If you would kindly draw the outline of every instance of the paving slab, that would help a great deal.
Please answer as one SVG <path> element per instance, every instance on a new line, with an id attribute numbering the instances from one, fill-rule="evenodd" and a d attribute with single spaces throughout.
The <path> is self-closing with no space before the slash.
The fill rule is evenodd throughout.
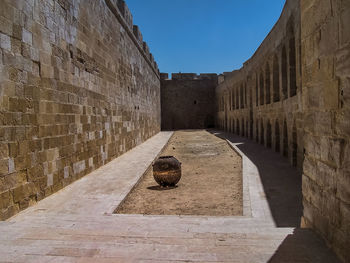
<path id="1" fill-rule="evenodd" d="M 291 167 L 283 157 L 247 139 L 216 131 L 211 131 L 216 135 L 228 141 L 232 148 L 243 157 L 244 215 L 232 217 L 200 216 L 161 216 L 127 215 L 113 214 L 113 211 L 137 182 L 173 134 L 169 132 L 161 132 L 144 143 L 83 178 L 17 215 L 5 222 L 0 222 L 0 262 L 159 262 L 332 262 L 339 262 L 334 255 L 317 235 L 310 230 L 298 228 L 301 212 L 301 185 L 298 176 L 298 171 Z"/>

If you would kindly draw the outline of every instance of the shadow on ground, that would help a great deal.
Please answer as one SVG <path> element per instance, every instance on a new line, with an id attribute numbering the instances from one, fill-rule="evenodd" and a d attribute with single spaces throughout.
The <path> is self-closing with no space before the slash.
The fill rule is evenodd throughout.
<path id="1" fill-rule="evenodd" d="M 157 185 L 153 185 L 155 186 L 151 186 L 147 187 L 147 189 L 155 191 L 165 191 L 174 189 L 178 187 L 179 186 L 164 187 Z"/>
<path id="2" fill-rule="evenodd" d="M 303 209 L 302 204 L 302 177 L 300 172 L 289 164 L 287 159 L 272 150 L 261 145 L 251 140 L 232 134 L 214 130 L 207 130 L 211 133 L 220 138 L 228 140 L 236 145 L 255 165 L 258 169 L 265 193 L 276 227 L 295 227 L 293 234 L 288 235 L 279 246 L 274 254 L 267 263 L 279 263 L 284 262 L 293 263 L 297 262 L 320 263 L 341 263 L 334 253 L 329 249 L 324 241 L 315 233 L 309 229 L 299 229 Z"/>
<path id="3" fill-rule="evenodd" d="M 295 229 L 294 232 L 286 237 L 278 248 L 275 253 L 267 263 L 275 263 L 288 262 L 292 263 L 297 262 L 304 262 L 327 263 L 340 263 L 340 262 L 335 255 L 331 250 L 327 248 L 325 242 L 320 238 L 312 231 L 308 229 Z"/>
<path id="4" fill-rule="evenodd" d="M 301 173 L 295 168 L 288 163 L 288 160 L 279 154 L 274 152 L 270 149 L 258 144 L 253 141 L 236 135 L 212 130 L 208 131 L 220 138 L 226 139 L 233 143 L 254 163 L 258 170 L 273 218 L 277 227 L 299 227 L 302 214 L 302 200 Z"/>

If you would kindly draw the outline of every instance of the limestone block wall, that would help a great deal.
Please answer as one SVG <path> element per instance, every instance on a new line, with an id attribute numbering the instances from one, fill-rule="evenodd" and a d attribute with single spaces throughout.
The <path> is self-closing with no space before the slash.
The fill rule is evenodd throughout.
<path id="1" fill-rule="evenodd" d="M 238 70 L 222 74 L 219 78 L 219 84 L 216 90 L 216 99 L 217 111 L 216 118 L 217 126 L 227 131 L 251 138 L 289 158 L 291 164 L 301 169 L 303 160 L 303 111 L 301 81 L 300 13 L 299 1 L 287 0 L 280 18 L 253 56 Z"/>
<path id="2" fill-rule="evenodd" d="M 305 118 L 304 124 L 305 138 L 305 159 L 303 169 L 303 185 L 304 225 L 311 227 L 321 234 L 329 244 L 345 262 L 350 262 L 350 127 L 350 1 L 336 0 L 331 1 L 315 0 L 301 0 L 301 31 L 303 86 L 303 93 L 302 100 Z"/>
<path id="3" fill-rule="evenodd" d="M 162 130 L 193 129 L 213 128 L 215 125 L 215 90 L 217 83 L 217 74 L 202 74 L 198 75 L 193 73 L 173 73 L 171 79 L 168 79 L 168 74 L 161 73 L 161 124 Z"/>
<path id="4" fill-rule="evenodd" d="M 23 209 L 53 193 L 139 144 L 160 131 L 160 82 L 158 68 L 138 28 L 132 26 L 132 17 L 124 1 L 120 0 L 0 0 L 0 220 L 6 219 Z"/>

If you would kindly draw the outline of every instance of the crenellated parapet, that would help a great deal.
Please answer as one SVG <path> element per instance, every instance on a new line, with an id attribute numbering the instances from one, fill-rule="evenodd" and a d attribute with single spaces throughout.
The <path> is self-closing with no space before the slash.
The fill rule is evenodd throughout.
<path id="1" fill-rule="evenodd" d="M 216 73 L 203 73 L 199 74 L 193 73 L 172 73 L 171 75 L 171 79 L 169 79 L 169 74 L 167 73 L 161 73 L 160 77 L 162 81 L 163 80 L 217 80 L 218 76 Z"/>
<path id="2" fill-rule="evenodd" d="M 127 5 L 124 0 L 113 0 L 113 2 L 116 2 L 118 8 L 124 18 L 127 23 L 127 26 L 131 29 L 133 29 L 133 18 L 131 13 Z"/>
<path id="3" fill-rule="evenodd" d="M 131 13 L 125 1 L 126 0 L 104 0 L 112 12 L 121 23 L 123 25 L 129 36 L 137 47 L 148 63 L 152 68 L 155 73 L 159 76 L 159 69 L 157 64 L 154 59 L 153 55 L 151 54 L 147 43 L 143 41 L 143 37 L 138 25 L 133 25 L 133 18 Z"/>

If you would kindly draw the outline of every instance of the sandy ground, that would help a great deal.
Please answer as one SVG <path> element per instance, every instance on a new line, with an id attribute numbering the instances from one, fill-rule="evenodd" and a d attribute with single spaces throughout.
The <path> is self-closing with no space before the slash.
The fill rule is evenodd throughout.
<path id="1" fill-rule="evenodd" d="M 151 169 L 146 173 L 139 183 L 116 210 L 117 213 L 128 214 L 177 215 L 192 215 L 225 216 L 242 215 L 242 161 L 240 156 L 230 148 L 225 141 L 203 130 L 193 130 L 189 131 L 176 131 L 168 145 L 164 150 L 161 155 L 174 155 L 182 164 L 182 177 L 176 188 L 162 188 L 154 181 Z"/>

